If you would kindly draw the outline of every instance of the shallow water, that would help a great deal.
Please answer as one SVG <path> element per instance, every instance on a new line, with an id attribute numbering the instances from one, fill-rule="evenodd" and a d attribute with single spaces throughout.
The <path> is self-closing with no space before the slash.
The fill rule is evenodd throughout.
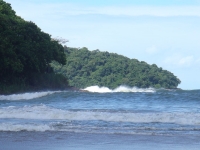
<path id="1" fill-rule="evenodd" d="M 115 134 L 93 134 L 83 133 L 61 132 L 48 132 L 50 131 L 42 132 L 26 132 L 20 131 L 22 132 L 0 132 L 0 141 L 1 149 L 12 150 L 18 149 L 23 150 L 42 150 L 46 149 L 51 150 L 92 150 L 96 149 L 101 150 L 109 149 L 124 150 L 122 149 L 130 150 L 134 149 L 145 150 L 149 149 L 150 150 L 191 150 L 199 150 L 199 137 L 193 136 L 167 136 L 145 135 L 137 135 Z"/>
<path id="2" fill-rule="evenodd" d="M 192 149 L 199 149 L 200 145 L 200 90 L 185 91 L 183 90 L 168 90 L 142 89 L 123 87 L 113 90 L 107 88 L 91 87 L 87 89 L 90 92 L 62 91 L 55 91 L 31 93 L 26 93 L 15 95 L 7 95 L 9 96 L 0 95 L 0 144 L 3 149 L 56 149 L 113 149 L 164 149 L 179 149 L 183 150 Z"/>

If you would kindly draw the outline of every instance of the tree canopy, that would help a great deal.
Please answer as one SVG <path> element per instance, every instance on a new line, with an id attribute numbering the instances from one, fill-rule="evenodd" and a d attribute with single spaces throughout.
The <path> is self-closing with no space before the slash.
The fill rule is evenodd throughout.
<path id="1" fill-rule="evenodd" d="M 7 3 L 2 0 L 0 0 L 0 84 L 12 84 L 16 82 L 16 80 L 22 80 L 28 83 L 31 79 L 32 73 L 38 73 L 42 74 L 50 72 L 50 67 L 49 63 L 50 63 L 54 60 L 61 64 L 66 64 L 66 55 L 64 54 L 64 50 L 63 46 L 56 41 L 51 39 L 51 37 L 49 34 L 45 33 L 34 23 L 30 21 L 26 21 L 20 17 L 16 15 L 15 11 L 11 9 L 11 5 Z"/>
<path id="2" fill-rule="evenodd" d="M 18 85 L 15 87 L 23 86 L 24 90 L 28 87 L 41 87 L 45 88 L 52 87 L 65 87 L 69 80 L 69 85 L 74 86 L 78 88 L 82 88 L 93 85 L 106 86 L 110 88 L 115 88 L 120 85 L 136 86 L 144 88 L 148 87 L 165 88 L 176 88 L 180 82 L 180 80 L 170 72 L 158 67 L 154 64 L 150 65 L 143 61 L 139 61 L 136 59 L 130 59 L 121 55 L 105 52 L 101 52 L 98 50 L 90 51 L 85 47 L 80 49 L 63 47 L 59 42 L 59 39 L 55 38 L 54 39 L 48 34 L 44 32 L 34 23 L 30 21 L 26 21 L 17 15 L 14 10 L 12 10 L 11 5 L 1 0 L 0 1 L 0 94 L 9 86 Z M 61 39 L 61 42 L 69 42 Z M 56 73 L 53 72 L 53 68 Z"/>
<path id="3" fill-rule="evenodd" d="M 154 64 L 150 65 L 143 61 L 140 62 L 136 59 L 130 59 L 121 55 L 116 54 L 107 52 L 101 52 L 98 50 L 90 51 L 86 48 L 76 49 L 78 48 L 69 48 L 65 47 L 65 51 L 67 56 L 67 65 L 61 66 L 54 62 L 52 65 L 55 71 L 64 74 L 68 79 L 70 85 L 76 87 L 83 88 L 94 85 L 105 86 L 111 88 L 115 88 L 120 85 L 135 86 L 143 88 L 151 87 L 160 88 L 176 88 L 180 84 L 180 80 L 170 72 L 158 67 Z"/>

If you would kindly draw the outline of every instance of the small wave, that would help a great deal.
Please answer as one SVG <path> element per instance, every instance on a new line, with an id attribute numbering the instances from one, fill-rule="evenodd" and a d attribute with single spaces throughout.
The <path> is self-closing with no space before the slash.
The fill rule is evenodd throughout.
<path id="1" fill-rule="evenodd" d="M 110 123 L 104 126 L 92 125 L 93 124 L 88 125 L 71 123 L 61 122 L 38 123 L 37 122 L 33 123 L 14 123 L 8 122 L 10 123 L 0 123 L 0 132 L 3 131 L 12 131 L 16 132 L 23 131 L 32 131 L 36 132 L 55 131 L 70 132 L 79 133 L 98 133 L 103 134 L 101 133 L 108 134 L 129 134 L 133 135 L 137 134 L 142 135 L 172 135 L 175 133 L 173 132 L 184 134 L 198 134 L 200 130 L 200 128 L 198 127 L 180 127 L 182 126 L 176 127 L 172 127 L 164 126 L 166 127 L 150 126 L 146 126 L 148 125 L 142 126 L 132 126 L 128 127 L 124 126 L 121 124 L 118 126 L 113 127 Z"/>
<path id="2" fill-rule="evenodd" d="M 118 87 L 113 90 L 108 88 L 109 87 L 107 87 L 91 86 L 89 87 L 88 87 L 84 89 L 82 89 L 82 90 L 90 92 L 103 93 L 108 93 L 123 92 L 149 92 L 153 93 L 157 91 L 153 88 L 139 88 L 135 87 L 121 86 Z"/>
<path id="3" fill-rule="evenodd" d="M 30 124 L 19 124 L 5 123 L 1 123 L 0 126 L 0 131 L 16 131 L 14 132 L 21 131 L 37 131 L 42 132 L 47 131 L 51 131 L 54 130 L 50 127 L 52 126 L 47 125 L 43 124 L 45 125 Z"/>
<path id="4" fill-rule="evenodd" d="M 0 95 L 0 100 L 12 100 L 10 101 L 15 100 L 28 100 L 38 98 L 52 94 L 56 93 L 57 92 L 61 92 L 59 91 L 48 91 L 46 92 L 40 92 L 26 93 L 19 94 L 5 95 Z"/>
<path id="5" fill-rule="evenodd" d="M 79 121 L 96 121 L 117 122 L 122 122 L 143 123 L 169 123 L 187 125 L 200 125 L 200 113 L 174 112 L 168 113 L 170 112 L 149 112 L 143 113 L 127 112 L 108 112 L 100 111 L 102 112 L 96 111 L 83 111 L 81 110 L 77 111 L 63 110 L 49 107 L 45 105 L 40 105 L 39 106 L 35 106 L 13 107 L 9 107 L 1 108 L 0 111 L 0 118 L 5 118 L 24 119 L 28 119 L 49 120 L 58 120 Z"/>

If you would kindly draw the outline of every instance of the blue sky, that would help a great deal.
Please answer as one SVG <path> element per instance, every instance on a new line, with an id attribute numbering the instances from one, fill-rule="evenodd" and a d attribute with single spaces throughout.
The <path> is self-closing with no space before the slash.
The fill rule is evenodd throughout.
<path id="1" fill-rule="evenodd" d="M 61 37 L 69 40 L 68 46 L 73 47 L 86 47 L 91 50 L 99 49 L 101 51 L 106 51 L 121 54 L 131 58 L 135 58 L 141 61 L 145 61 L 150 64 L 156 64 L 161 67 L 174 73 L 182 82 L 179 87 L 185 89 L 200 89 L 200 82 L 199 78 L 200 74 L 200 19 L 200 0 L 169 0 L 165 1 L 157 0 L 109 0 L 105 1 L 83 0 L 15 0 L 6 0 L 6 2 L 10 3 L 17 14 L 26 20 L 35 22 L 43 31 L 48 33 L 54 37 Z"/>
<path id="2" fill-rule="evenodd" d="M 97 6 L 102 5 L 100 6 L 113 5 L 153 5 L 158 6 L 175 5 L 199 5 L 200 3 L 200 1 L 198 0 L 165 0 L 167 1 L 161 0 L 122 0 L 108 0 L 104 1 L 96 0 L 56 0 L 29 0 L 29 2 L 34 3 L 64 3 L 62 2 L 72 3 L 88 5 L 93 5 Z M 9 1 L 9 0 L 6 1 L 9 2 L 13 2 L 14 0 Z M 26 0 L 22 0 L 20 1 L 24 1 Z"/>

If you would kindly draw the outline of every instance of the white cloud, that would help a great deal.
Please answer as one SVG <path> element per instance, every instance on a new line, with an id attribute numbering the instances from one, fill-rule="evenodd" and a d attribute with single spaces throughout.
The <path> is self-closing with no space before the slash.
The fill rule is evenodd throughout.
<path id="1" fill-rule="evenodd" d="M 200 6 L 158 6 L 125 6 L 121 7 L 117 6 L 97 7 L 90 7 L 74 5 L 70 5 L 66 3 L 65 3 L 61 5 L 59 4 L 55 5 L 46 5 L 45 7 L 48 9 L 54 9 L 54 11 L 60 12 L 66 15 L 76 15 L 95 14 L 105 15 L 118 16 L 122 15 L 125 16 L 153 16 L 162 17 L 181 16 L 200 16 Z"/>
<path id="2" fill-rule="evenodd" d="M 64 3 L 59 2 L 55 3 L 47 2 L 49 3 L 35 3 L 27 1 L 22 2 L 24 3 L 17 2 L 19 1 L 8 0 L 8 2 L 10 1 L 13 7 L 14 6 L 21 8 L 16 10 L 19 12 L 27 12 L 23 14 L 28 16 L 37 15 L 65 15 L 76 15 L 97 14 L 104 15 L 121 16 L 119 15 L 128 16 L 152 16 L 163 17 L 182 16 L 196 16 L 200 17 L 200 6 L 133 6 L 91 6 L 79 5 L 71 3 L 63 2 Z"/>
<path id="3" fill-rule="evenodd" d="M 85 46 L 92 50 L 93 49 L 99 49 L 103 51 L 107 51 L 121 54 L 131 58 L 135 58 L 141 61 L 145 61 L 152 64 L 155 63 L 159 66 L 172 72 L 179 77 L 182 81 L 181 87 L 187 88 L 190 87 L 194 89 L 199 88 L 200 84 L 197 82 L 199 77 L 200 71 L 199 67 L 200 63 L 200 44 L 199 40 L 200 32 L 200 6 L 142 6 L 110 6 L 104 7 L 100 6 L 90 7 L 92 6 L 70 4 L 65 2 L 61 3 L 59 1 L 52 3 L 49 1 L 40 1 L 37 3 L 38 0 L 7 0 L 5 1 L 11 3 L 13 8 L 17 13 L 20 16 L 26 20 L 31 20 L 37 24 L 42 30 L 54 36 L 52 37 L 60 36 L 69 40 L 70 41 L 67 45 L 70 47 L 81 47 Z M 143 53 L 147 53 L 151 55 L 148 55 Z"/>
<path id="4" fill-rule="evenodd" d="M 195 56 L 185 56 L 177 55 L 173 55 L 171 56 L 166 58 L 164 61 L 165 64 L 172 65 L 187 67 L 190 67 L 193 63 L 194 65 L 197 60 L 193 57 Z"/>
<path id="5" fill-rule="evenodd" d="M 183 65 L 190 65 L 194 60 L 193 56 L 188 56 L 181 58 L 178 62 L 178 64 Z"/>
<path id="6" fill-rule="evenodd" d="M 159 51 L 158 50 L 154 45 L 146 49 L 146 52 L 150 54 L 154 54 Z"/>
<path id="7" fill-rule="evenodd" d="M 99 8 L 94 9 L 98 11 L 95 11 L 100 14 L 113 15 L 119 15 L 136 16 L 154 16 L 163 17 L 180 16 L 200 16 L 200 7 L 198 6 L 130 6 L 120 7 L 115 6 L 111 7 L 107 7 Z"/>
<path id="8" fill-rule="evenodd" d="M 197 64 L 200 64 L 200 59 L 199 57 L 196 61 Z"/>

